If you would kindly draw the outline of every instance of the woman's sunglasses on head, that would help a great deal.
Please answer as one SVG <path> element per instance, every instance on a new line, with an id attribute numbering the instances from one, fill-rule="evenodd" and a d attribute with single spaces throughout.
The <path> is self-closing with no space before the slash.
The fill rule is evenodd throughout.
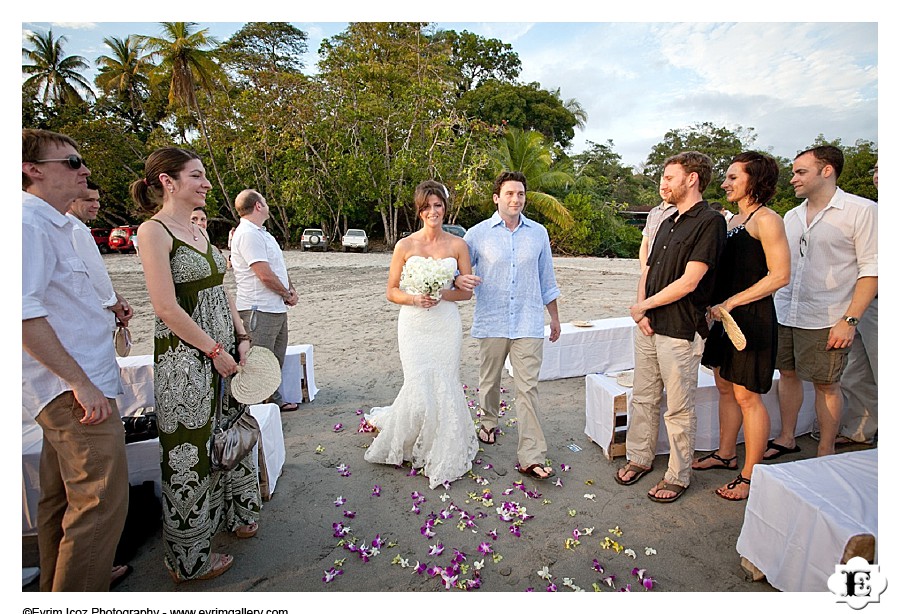
<path id="1" fill-rule="evenodd" d="M 81 157 L 75 154 L 73 154 L 64 158 L 36 160 L 34 163 L 58 162 L 67 163 L 72 170 L 77 170 L 86 165 L 85 160 Z"/>

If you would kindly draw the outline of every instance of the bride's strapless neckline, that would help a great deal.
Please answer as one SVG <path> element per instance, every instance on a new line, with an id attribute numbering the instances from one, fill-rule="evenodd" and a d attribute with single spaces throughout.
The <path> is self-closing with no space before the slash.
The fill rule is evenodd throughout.
<path id="1" fill-rule="evenodd" d="M 429 256 L 413 255 L 408 258 L 407 261 L 414 259 L 412 258 L 432 259 L 437 260 L 442 262 L 446 260 L 452 260 L 455 264 L 456 258 L 452 256 L 440 258 L 436 258 Z"/>

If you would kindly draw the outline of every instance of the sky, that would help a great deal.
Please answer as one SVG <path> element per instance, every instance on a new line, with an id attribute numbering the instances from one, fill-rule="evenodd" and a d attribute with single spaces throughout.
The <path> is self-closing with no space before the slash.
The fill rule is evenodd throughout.
<path id="1" fill-rule="evenodd" d="M 851 145 L 861 138 L 878 143 L 879 30 L 876 22 L 637 22 L 460 21 L 433 20 L 438 28 L 469 31 L 510 44 L 522 62 L 521 82 L 538 82 L 543 89 L 559 89 L 563 99 L 575 98 L 589 115 L 584 130 L 577 129 L 569 154 L 582 152 L 591 142 L 605 144 L 609 139 L 625 164 L 638 167 L 668 131 L 708 122 L 731 129 L 754 128 L 757 138 L 754 147 L 791 159 L 819 135 Z M 108 52 L 103 37 L 161 33 L 158 21 L 103 22 L 87 21 L 22 21 L 22 38 L 35 31 L 67 36 L 66 53 L 81 55 L 91 63 L 100 55 Z M 347 21 L 293 22 L 294 26 L 308 33 L 307 72 L 314 72 L 321 40 L 344 31 Z M 246 19 L 234 22 L 197 21 L 212 34 L 224 41 L 247 21 L 259 19 L 246 9 Z"/>

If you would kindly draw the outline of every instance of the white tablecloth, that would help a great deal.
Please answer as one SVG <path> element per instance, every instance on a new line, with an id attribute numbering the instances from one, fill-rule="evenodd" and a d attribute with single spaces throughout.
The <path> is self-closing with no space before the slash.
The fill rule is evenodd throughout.
<path id="1" fill-rule="evenodd" d="M 560 338 L 552 344 L 549 340 L 549 326 L 545 327 L 542 366 L 538 380 L 551 380 L 628 369 L 634 366 L 633 338 L 635 322 L 629 317 L 592 320 L 592 327 L 577 327 L 567 322 L 561 324 Z M 509 374 L 514 373 L 508 358 L 505 365 Z"/>
<path id="2" fill-rule="evenodd" d="M 265 500 L 269 499 L 275 490 L 276 483 L 282 472 L 286 455 L 279 407 L 273 403 L 250 406 L 250 413 L 259 422 L 263 451 L 261 463 L 258 459 L 258 465 L 262 495 Z M 257 450 L 256 459 L 260 458 Z"/>
<path id="3" fill-rule="evenodd" d="M 586 421 L 585 434 L 606 451 L 612 441 L 614 425 L 613 403 L 615 395 L 626 394 L 630 421 L 632 389 L 618 385 L 614 378 L 598 374 L 592 374 L 585 377 Z M 719 442 L 718 395 L 712 372 L 702 366 L 698 373 L 698 387 L 696 396 L 697 433 L 695 443 L 695 450 L 706 451 L 717 450 Z M 811 383 L 804 381 L 804 399 L 798 419 L 796 435 L 811 432 L 815 418 L 814 389 Z M 780 431 L 781 423 L 777 391 L 778 374 L 776 370 L 771 390 L 763 398 L 770 420 L 770 431 L 772 438 Z M 669 445 L 665 423 L 662 417 L 666 410 L 666 398 L 664 390 L 660 411 L 661 417 L 657 448 L 657 454 L 668 454 Z M 743 430 L 738 434 L 738 443 L 743 442 Z"/>
<path id="4" fill-rule="evenodd" d="M 755 467 L 742 530 L 737 542 L 737 551 L 763 572 L 771 586 L 783 591 L 805 591 L 828 592 L 827 580 L 840 562 L 848 541 L 856 535 L 871 535 L 877 538 L 878 520 L 877 448 L 817 458 Z"/>
<path id="5" fill-rule="evenodd" d="M 153 407 L 155 403 L 153 380 L 153 355 L 136 355 L 118 359 L 125 394 L 117 398 L 121 415 L 125 416 L 132 415 L 141 407 Z M 313 346 L 308 344 L 288 346 L 282 371 L 282 384 L 280 388 L 285 402 L 302 403 L 302 389 L 300 356 L 304 354 L 310 401 L 314 399 L 318 390 L 315 384 L 314 375 Z"/>
<path id="6" fill-rule="evenodd" d="M 279 389 L 285 402 L 303 403 L 302 392 L 302 378 L 300 358 L 301 354 L 305 356 L 305 364 L 309 397 L 310 401 L 314 400 L 318 390 L 315 383 L 314 373 L 313 346 L 308 344 L 288 346 L 282 372 L 282 384 Z"/>

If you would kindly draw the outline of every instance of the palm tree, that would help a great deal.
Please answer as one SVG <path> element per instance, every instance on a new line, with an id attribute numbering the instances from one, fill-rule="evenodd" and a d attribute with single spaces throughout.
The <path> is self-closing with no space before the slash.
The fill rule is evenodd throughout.
<path id="1" fill-rule="evenodd" d="M 588 117 L 588 115 L 582 104 L 576 98 L 570 98 L 563 101 L 561 95 L 561 88 L 557 88 L 553 92 L 554 96 L 560 101 L 563 107 L 573 115 L 576 121 L 575 126 L 582 130 L 585 128 Z"/>
<path id="2" fill-rule="evenodd" d="M 94 93 L 89 82 L 78 72 L 89 69 L 89 63 L 81 56 L 65 56 L 63 50 L 64 43 L 68 41 L 64 35 L 55 40 L 51 29 L 44 35 L 32 33 L 27 36 L 27 40 L 34 48 L 22 48 L 23 55 L 33 63 L 22 65 L 22 72 L 31 75 L 23 84 L 23 88 L 35 87 L 38 91 L 43 91 L 42 100 L 45 105 L 50 101 L 58 107 L 70 103 L 83 103 L 84 99 L 78 89 L 82 88 L 89 97 L 93 97 Z"/>
<path id="3" fill-rule="evenodd" d="M 194 31 L 197 24 L 193 22 L 162 22 L 162 37 L 143 37 L 145 48 L 161 60 L 155 71 L 157 76 L 169 81 L 168 103 L 175 109 L 183 108 L 196 114 L 201 133 L 206 144 L 213 169 L 227 206 L 236 219 L 236 213 L 217 167 L 206 128 L 204 116 L 198 101 L 197 92 L 200 88 L 208 93 L 212 91 L 217 82 L 227 82 L 227 77 L 214 59 L 214 51 L 210 48 L 219 44 L 218 39 L 208 35 L 208 28 Z"/>
<path id="4" fill-rule="evenodd" d="M 510 126 L 506 131 L 497 146 L 490 154 L 496 175 L 505 170 L 523 172 L 531 189 L 526 194 L 527 202 L 548 219 L 562 228 L 570 228 L 574 222 L 572 215 L 558 199 L 541 191 L 544 188 L 574 185 L 575 179 L 569 173 L 553 169 L 553 159 L 551 151 L 545 144 L 542 134 L 534 130 L 525 131 Z"/>
<path id="5" fill-rule="evenodd" d="M 94 83 L 105 93 L 128 105 L 129 111 L 125 113 L 131 120 L 133 127 L 137 130 L 140 118 L 144 112 L 143 105 L 149 93 L 149 72 L 152 67 L 148 55 L 144 55 L 140 37 L 128 36 L 124 39 L 109 36 L 102 41 L 111 49 L 111 55 L 100 55 L 96 61 L 99 71 Z"/>

